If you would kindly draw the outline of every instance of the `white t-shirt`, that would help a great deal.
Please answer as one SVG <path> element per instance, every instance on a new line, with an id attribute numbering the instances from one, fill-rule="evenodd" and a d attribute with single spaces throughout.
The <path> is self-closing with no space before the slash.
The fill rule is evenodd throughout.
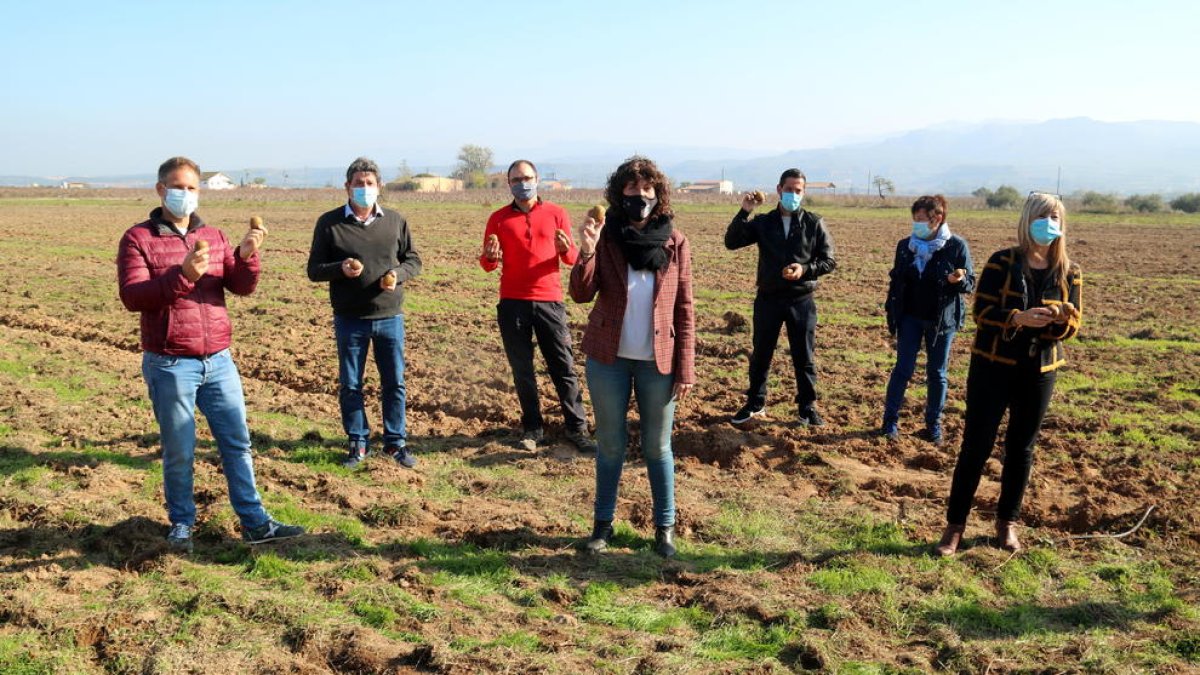
<path id="1" fill-rule="evenodd" d="M 627 303 L 625 308 L 617 357 L 643 361 L 655 361 L 653 338 L 653 309 L 655 274 L 654 270 L 636 270 L 627 264 Z"/>

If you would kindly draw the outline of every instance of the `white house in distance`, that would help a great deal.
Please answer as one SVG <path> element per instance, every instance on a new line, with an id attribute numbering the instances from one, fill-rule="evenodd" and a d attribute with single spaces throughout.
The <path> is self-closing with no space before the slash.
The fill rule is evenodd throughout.
<path id="1" fill-rule="evenodd" d="M 203 172 L 201 175 L 201 187 L 205 189 L 216 190 L 223 190 L 234 189 L 238 186 L 228 176 L 220 172 Z"/>
<path id="2" fill-rule="evenodd" d="M 728 180 L 705 180 L 703 181 L 696 181 L 684 187 L 679 188 L 678 192 L 687 193 L 728 194 L 733 194 L 734 191 L 733 182 Z"/>

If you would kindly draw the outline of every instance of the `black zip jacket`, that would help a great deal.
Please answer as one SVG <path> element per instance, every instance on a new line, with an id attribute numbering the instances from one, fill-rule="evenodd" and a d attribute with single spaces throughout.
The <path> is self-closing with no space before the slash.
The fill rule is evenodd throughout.
<path id="1" fill-rule="evenodd" d="M 776 208 L 751 218 L 749 213 L 740 209 L 727 228 L 724 241 L 727 249 L 734 250 L 754 244 L 758 244 L 757 286 L 760 294 L 787 297 L 800 297 L 811 294 L 817 288 L 818 278 L 836 269 L 833 240 L 819 215 L 803 209 L 797 212 L 798 218 L 794 218 L 789 234 L 785 239 L 780 209 Z M 804 274 L 798 281 L 785 280 L 782 275 L 784 268 L 793 263 L 804 265 Z"/>

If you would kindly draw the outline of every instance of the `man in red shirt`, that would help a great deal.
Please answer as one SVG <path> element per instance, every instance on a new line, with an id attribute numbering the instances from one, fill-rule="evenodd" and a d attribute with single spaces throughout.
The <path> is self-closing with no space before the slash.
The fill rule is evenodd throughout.
<path id="1" fill-rule="evenodd" d="M 486 227 L 480 265 L 488 273 L 501 266 L 500 300 L 497 309 L 498 324 L 522 410 L 522 447 L 532 452 L 543 437 L 543 423 L 533 360 L 533 340 L 535 335 L 558 394 L 564 417 L 567 439 L 581 451 L 595 452 L 595 442 L 589 437 L 579 381 L 574 369 L 571 337 L 566 317 L 559 263 L 570 267 L 576 261 L 577 251 L 570 233 L 570 221 L 564 209 L 537 196 L 537 169 L 530 160 L 517 160 L 510 165 L 507 175 L 514 201 L 491 214 Z"/>

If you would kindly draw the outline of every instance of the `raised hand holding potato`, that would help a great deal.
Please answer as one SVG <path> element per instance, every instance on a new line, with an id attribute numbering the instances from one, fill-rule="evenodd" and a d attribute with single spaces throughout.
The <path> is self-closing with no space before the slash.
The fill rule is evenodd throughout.
<path id="1" fill-rule="evenodd" d="M 598 221 L 590 216 L 586 219 L 582 234 L 582 241 L 580 247 L 580 253 L 582 257 L 588 258 L 594 255 L 600 232 L 604 226 L 602 221 Z"/>
<path id="2" fill-rule="evenodd" d="M 556 230 L 555 239 L 556 250 L 559 255 L 564 255 L 570 250 L 571 242 L 566 232 L 562 230 Z"/>
<path id="3" fill-rule="evenodd" d="M 239 246 L 239 254 L 242 259 L 246 260 L 253 256 L 261 247 L 263 241 L 267 233 L 261 216 L 251 216 L 249 230 Z"/>
<path id="4" fill-rule="evenodd" d="M 182 264 L 183 273 L 188 280 L 194 283 L 207 272 L 209 261 L 209 245 L 207 241 L 203 240 L 199 240 L 185 258 Z"/>
<path id="5" fill-rule="evenodd" d="M 741 207 L 745 211 L 749 213 L 753 212 L 756 207 L 762 204 L 765 200 L 765 195 L 761 192 L 756 191 L 752 192 L 747 192 L 743 193 Z"/>
<path id="6" fill-rule="evenodd" d="M 494 262 L 500 260 L 502 253 L 498 235 L 494 233 L 487 237 L 484 244 L 483 254 L 487 259 Z"/>
<path id="7" fill-rule="evenodd" d="M 588 210 L 587 216 L 602 224 L 604 222 L 606 213 L 604 205 L 595 205 Z"/>

